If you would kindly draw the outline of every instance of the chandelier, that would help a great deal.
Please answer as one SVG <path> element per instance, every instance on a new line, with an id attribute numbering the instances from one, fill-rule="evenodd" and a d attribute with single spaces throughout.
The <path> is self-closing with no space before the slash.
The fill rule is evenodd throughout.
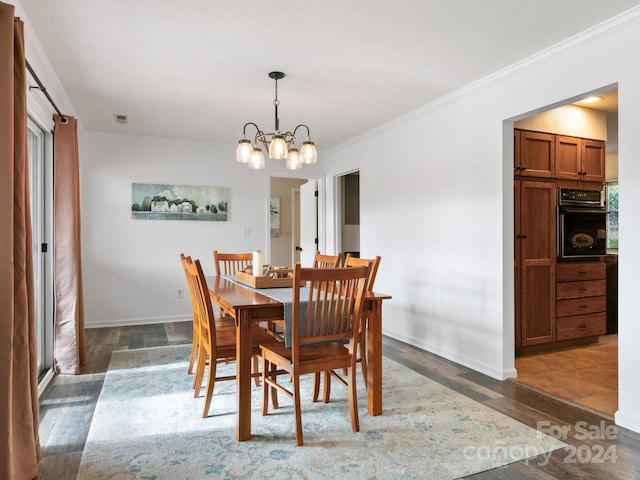
<path id="1" fill-rule="evenodd" d="M 275 110 L 275 133 L 265 133 L 253 122 L 246 123 L 243 128 L 243 134 L 239 141 L 236 153 L 236 158 L 239 163 L 247 163 L 250 169 L 262 169 L 265 165 L 265 159 L 260 144 L 264 146 L 270 158 L 275 159 L 286 159 L 286 169 L 301 169 L 302 164 L 315 164 L 317 160 L 317 153 L 314 143 L 311 139 L 308 126 L 303 124 L 297 125 L 293 131 L 280 132 L 278 112 L 278 80 L 284 78 L 285 74 L 281 72 L 271 72 L 267 75 L 275 81 L 275 97 L 273 103 Z M 306 129 L 307 136 L 299 152 L 295 144 L 296 132 L 301 128 Z M 256 130 L 253 146 L 246 134 L 246 130 L 251 124 Z"/>

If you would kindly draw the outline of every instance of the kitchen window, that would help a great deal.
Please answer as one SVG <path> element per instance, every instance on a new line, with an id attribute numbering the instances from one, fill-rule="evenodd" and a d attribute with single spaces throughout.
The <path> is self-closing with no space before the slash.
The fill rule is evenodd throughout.
<path id="1" fill-rule="evenodd" d="M 608 212 L 607 229 L 607 250 L 618 250 L 619 240 L 618 230 L 619 216 L 618 187 L 618 181 L 607 182 L 605 186 L 606 200 L 606 204 Z"/>

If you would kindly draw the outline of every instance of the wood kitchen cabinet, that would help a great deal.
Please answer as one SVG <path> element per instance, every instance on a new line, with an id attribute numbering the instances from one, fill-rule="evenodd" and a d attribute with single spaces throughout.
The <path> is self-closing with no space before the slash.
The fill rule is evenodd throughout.
<path id="1" fill-rule="evenodd" d="M 583 182 L 596 182 L 603 183 L 605 179 L 605 141 L 524 130 L 514 129 L 514 175 L 520 177 L 532 177 L 565 180 L 575 180 Z"/>
<path id="2" fill-rule="evenodd" d="M 514 187 L 515 203 L 515 226 L 516 338 L 516 346 L 523 347 L 556 342 L 556 227 L 555 215 L 556 211 L 555 183 L 551 182 L 523 181 L 515 181 Z"/>
<path id="3" fill-rule="evenodd" d="M 557 135 L 555 138 L 555 152 L 556 156 L 555 165 L 555 178 L 586 181 L 604 182 L 605 174 L 605 142 L 597 140 L 592 140 L 566 136 Z"/>
<path id="4" fill-rule="evenodd" d="M 557 340 L 559 341 L 598 336 L 606 334 L 606 264 L 602 262 L 567 262 L 557 264 Z"/>
<path id="5" fill-rule="evenodd" d="M 515 147 L 514 164 L 514 175 L 529 177 L 551 178 L 555 170 L 555 135 L 551 134 L 521 130 L 515 135 L 514 141 L 518 143 Z"/>

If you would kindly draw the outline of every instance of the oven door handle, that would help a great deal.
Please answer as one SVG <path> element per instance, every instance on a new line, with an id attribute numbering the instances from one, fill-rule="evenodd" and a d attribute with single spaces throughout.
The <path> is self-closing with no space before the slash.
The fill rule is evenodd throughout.
<path id="1" fill-rule="evenodd" d="M 561 213 L 565 213 L 588 214 L 606 214 L 611 213 L 604 209 L 593 208 L 569 207 L 561 207 Z"/>

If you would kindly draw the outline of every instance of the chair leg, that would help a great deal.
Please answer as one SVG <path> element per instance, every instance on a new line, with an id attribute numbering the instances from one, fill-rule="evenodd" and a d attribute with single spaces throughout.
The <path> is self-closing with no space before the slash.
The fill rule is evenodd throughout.
<path id="1" fill-rule="evenodd" d="M 359 421 L 357 401 L 356 386 L 356 381 L 355 362 L 350 369 L 349 376 L 348 396 L 352 429 L 353 432 L 359 432 Z"/>
<path id="2" fill-rule="evenodd" d="M 362 332 L 359 344 L 360 352 L 360 360 L 363 378 L 366 387 L 367 384 L 367 359 L 366 340 L 366 336 L 365 332 Z"/>
<path id="3" fill-rule="evenodd" d="M 262 368 L 263 366 L 262 375 L 263 398 L 262 407 L 262 415 L 265 416 L 268 414 L 269 391 L 271 388 L 266 381 L 267 377 L 267 367 L 271 368 L 270 363 L 266 360 L 264 354 L 262 357 Z"/>
<path id="4" fill-rule="evenodd" d="M 278 409 L 279 407 L 278 396 L 278 392 L 276 388 L 275 387 L 271 387 L 271 392 L 272 404 L 274 409 Z M 272 381 L 275 381 L 277 377 L 277 365 L 273 363 L 270 363 L 270 369 L 271 377 Z"/>
<path id="5" fill-rule="evenodd" d="M 197 356 L 197 348 L 198 350 L 197 342 L 194 340 L 192 344 L 192 347 L 190 355 L 188 370 L 187 374 L 193 374 L 193 369 L 195 365 Z"/>
<path id="6" fill-rule="evenodd" d="M 328 370 L 324 372 L 324 385 L 323 402 L 325 403 L 329 403 L 330 399 L 331 383 L 331 371 Z"/>
<path id="7" fill-rule="evenodd" d="M 296 426 L 296 442 L 298 446 L 303 446 L 303 437 L 301 417 L 300 387 L 300 382 L 298 373 L 294 371 L 293 376 L 293 398 L 294 410 Z"/>
<path id="8" fill-rule="evenodd" d="M 199 337 L 199 333 L 196 326 L 196 320 L 195 317 L 193 323 L 192 342 L 192 346 L 189 363 L 188 370 L 188 374 L 193 374 L 193 369 L 196 363 L 197 358 L 197 354 L 199 347 L 198 343 Z"/>
<path id="9" fill-rule="evenodd" d="M 201 388 L 203 379 L 207 355 L 203 348 L 200 347 L 198 352 L 197 359 L 197 365 L 196 372 L 193 383 L 194 393 L 194 398 L 198 398 L 200 393 Z"/>
<path id="10" fill-rule="evenodd" d="M 313 378 L 312 396 L 311 400 L 312 402 L 316 402 L 318 401 L 320 386 L 320 378 L 321 372 L 315 372 Z"/>
<path id="11" fill-rule="evenodd" d="M 209 362 L 209 367 L 208 371 L 207 382 L 205 392 L 205 399 L 202 412 L 202 418 L 208 417 L 209 410 L 210 406 L 215 385 L 216 377 L 217 362 L 213 360 Z"/>
<path id="12" fill-rule="evenodd" d="M 253 361 L 252 368 L 254 373 L 260 372 L 259 371 L 258 356 L 256 355 L 257 356 L 253 356 Z M 258 387 L 260 386 L 260 381 L 259 377 L 255 376 L 254 379 L 255 386 Z"/>

